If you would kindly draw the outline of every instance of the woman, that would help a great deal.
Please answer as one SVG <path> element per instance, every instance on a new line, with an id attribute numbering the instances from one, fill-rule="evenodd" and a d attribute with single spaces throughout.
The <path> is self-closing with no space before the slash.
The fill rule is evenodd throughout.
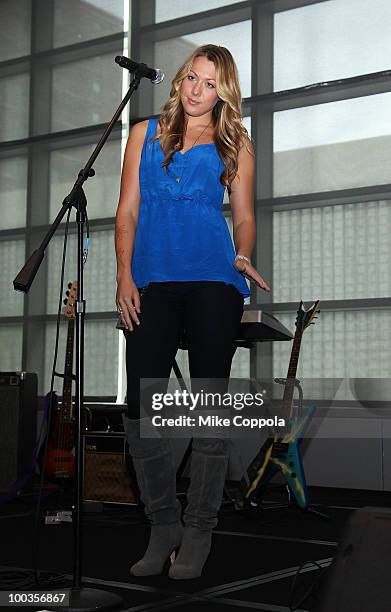
<path id="1" fill-rule="evenodd" d="M 227 386 L 234 349 L 234 343 L 242 315 L 244 297 L 250 295 L 245 276 L 267 292 L 271 290 L 249 260 L 255 241 L 253 198 L 254 157 L 251 142 L 241 121 L 241 97 L 236 66 L 228 49 L 213 45 L 206 45 L 196 49 L 178 71 L 172 82 L 170 96 L 159 118 L 141 122 L 132 127 L 124 157 L 120 197 L 116 219 L 117 288 L 116 304 L 126 329 L 127 396 L 128 412 L 124 424 L 146 513 L 151 523 L 151 534 L 146 554 L 131 569 L 132 575 L 147 576 L 161 573 L 168 557 L 180 546 L 179 553 L 169 571 L 171 579 L 199 578 L 211 547 L 211 535 L 221 503 L 228 458 L 227 440 L 214 438 L 193 438 L 188 504 L 181 524 L 181 504 L 176 500 L 175 469 L 170 441 L 162 438 L 141 438 L 140 433 L 140 377 L 168 379 L 182 333 L 186 334 L 191 379 L 209 378 L 223 381 Z M 226 186 L 229 192 L 233 218 L 235 250 L 221 209 Z"/>

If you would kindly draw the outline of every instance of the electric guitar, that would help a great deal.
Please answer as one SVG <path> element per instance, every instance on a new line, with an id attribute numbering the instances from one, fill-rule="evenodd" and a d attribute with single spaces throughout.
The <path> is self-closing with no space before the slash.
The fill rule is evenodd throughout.
<path id="1" fill-rule="evenodd" d="M 257 507 L 260 503 L 265 490 L 268 484 L 277 472 L 281 472 L 294 496 L 299 507 L 308 509 L 309 501 L 300 448 L 304 433 L 312 417 L 315 407 L 311 406 L 305 408 L 302 415 L 293 419 L 293 400 L 298 362 L 303 332 L 309 325 L 313 324 L 317 313 L 321 311 L 319 299 L 306 310 L 302 301 L 297 312 L 296 329 L 291 354 L 281 407 L 281 415 L 290 426 L 289 432 L 279 436 L 276 434 L 265 441 L 260 450 L 247 469 L 247 479 L 245 475 L 241 481 L 235 497 L 235 508 L 239 510 L 248 507 Z"/>
<path id="2" fill-rule="evenodd" d="M 48 446 L 46 462 L 44 467 L 45 475 L 50 479 L 73 479 L 75 474 L 75 416 L 72 401 L 73 364 L 75 317 L 75 308 L 77 288 L 77 281 L 68 284 L 68 288 L 64 302 L 63 314 L 68 318 L 65 365 L 63 379 L 62 401 L 59 407 L 56 396 L 52 401 L 51 425 L 48 435 Z"/>

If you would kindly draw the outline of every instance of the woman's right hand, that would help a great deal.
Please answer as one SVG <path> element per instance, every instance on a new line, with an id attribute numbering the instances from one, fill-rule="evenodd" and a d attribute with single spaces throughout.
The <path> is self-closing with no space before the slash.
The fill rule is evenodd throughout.
<path id="1" fill-rule="evenodd" d="M 117 279 L 117 286 L 116 299 L 117 309 L 128 331 L 133 331 L 133 322 L 140 326 L 140 322 L 137 313 L 141 313 L 139 292 L 134 282 L 130 276 L 126 276 Z"/>

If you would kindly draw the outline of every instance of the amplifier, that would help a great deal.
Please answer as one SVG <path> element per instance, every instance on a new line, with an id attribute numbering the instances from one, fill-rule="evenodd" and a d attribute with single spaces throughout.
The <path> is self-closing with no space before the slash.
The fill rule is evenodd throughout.
<path id="1" fill-rule="evenodd" d="M 36 444 L 37 415 L 38 403 L 37 388 L 38 382 L 36 373 L 16 372 L 0 372 L 0 491 L 5 491 L 25 473 L 32 459 Z"/>
<path id="2" fill-rule="evenodd" d="M 83 497 L 85 501 L 97 501 L 135 505 L 139 503 L 139 493 L 132 461 L 128 451 L 127 442 L 124 434 L 94 431 L 84 433 L 84 492 Z"/>
<path id="3" fill-rule="evenodd" d="M 121 404 L 105 403 L 97 403 L 87 402 L 83 405 L 87 414 L 88 430 L 97 431 L 99 432 L 124 433 L 124 430 L 122 418 L 122 413 L 126 411 L 127 407 Z"/>

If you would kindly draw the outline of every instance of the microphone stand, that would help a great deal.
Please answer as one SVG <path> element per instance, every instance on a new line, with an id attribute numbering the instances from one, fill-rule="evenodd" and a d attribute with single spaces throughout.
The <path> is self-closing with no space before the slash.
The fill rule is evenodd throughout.
<path id="1" fill-rule="evenodd" d="M 75 419 L 75 460 L 76 466 L 74 503 L 73 507 L 74 551 L 73 582 L 70 591 L 69 606 L 60 606 L 64 612 L 87 612 L 113 610 L 119 607 L 124 601 L 121 597 L 113 593 L 99 589 L 83 587 L 81 582 L 82 534 L 81 528 L 83 484 L 83 436 L 82 427 L 84 376 L 84 333 L 85 303 L 83 295 L 83 243 L 84 225 L 87 216 L 86 211 L 87 201 L 83 188 L 84 181 L 95 175 L 92 165 L 103 147 L 117 120 L 134 92 L 138 88 L 142 75 L 141 71 L 136 70 L 127 93 L 106 128 L 84 168 L 79 172 L 78 177 L 70 193 L 63 201 L 61 209 L 38 249 L 34 251 L 13 281 L 14 289 L 28 293 L 35 276 L 43 259 L 45 250 L 66 212 L 74 206 L 76 210 L 76 221 L 78 226 L 77 269 L 76 332 L 76 387 L 75 406 L 76 410 Z"/>

